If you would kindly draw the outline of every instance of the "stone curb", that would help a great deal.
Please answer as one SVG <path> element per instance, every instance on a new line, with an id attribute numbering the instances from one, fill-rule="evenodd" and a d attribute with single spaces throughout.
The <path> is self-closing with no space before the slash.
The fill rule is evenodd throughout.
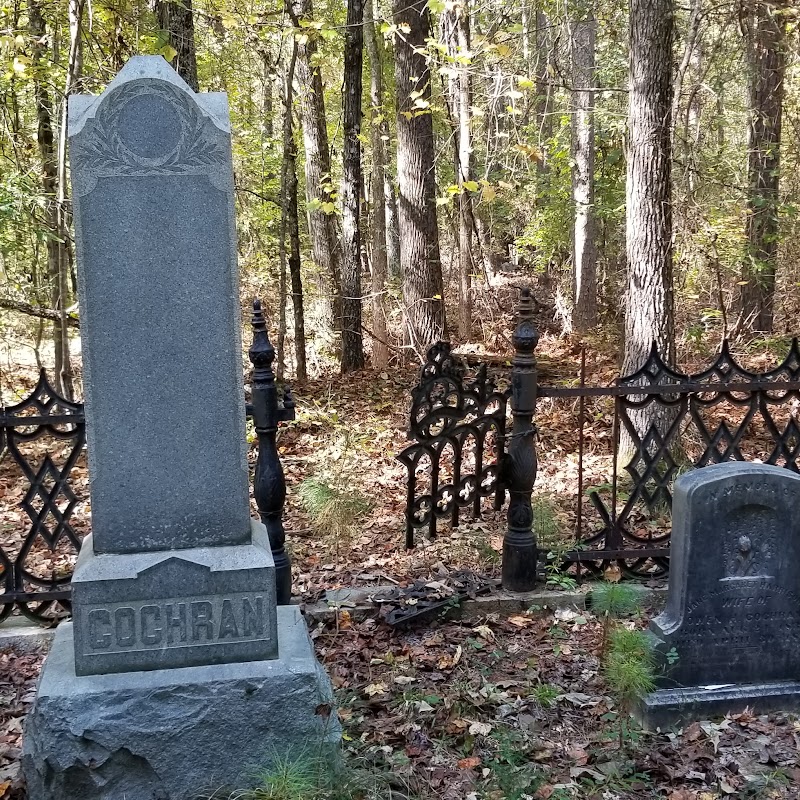
<path id="1" fill-rule="evenodd" d="M 448 616 L 471 622 L 491 614 L 507 615 L 529 611 L 536 613 L 546 613 L 558 608 L 586 609 L 592 585 L 587 584 L 575 590 L 538 590 L 521 593 L 505 592 L 501 590 L 463 601 L 458 607 L 448 611 Z M 334 620 L 337 613 L 346 610 L 354 620 L 361 620 L 377 614 L 377 606 L 369 599 L 397 587 L 391 586 L 378 586 L 370 588 L 328 590 L 325 600 L 304 605 L 303 612 L 308 619 L 318 622 Z M 641 587 L 642 603 L 662 607 L 668 591 L 665 587 Z M 434 617 L 436 612 L 430 612 Z"/>
<path id="2" fill-rule="evenodd" d="M 55 634 L 55 628 L 47 628 L 35 624 L 25 617 L 19 616 L 12 616 L 0 625 L 0 651 L 12 648 L 16 651 L 25 653 L 32 652 L 44 647 L 49 647 Z"/>
<path id="3" fill-rule="evenodd" d="M 539 590 L 523 593 L 497 591 L 466 600 L 458 607 L 448 611 L 448 617 L 472 622 L 491 614 L 509 615 L 529 611 L 536 613 L 546 613 L 558 608 L 585 609 L 591 592 L 591 583 L 578 589 L 569 591 Z M 362 620 L 377 615 L 377 606 L 370 601 L 370 597 L 387 592 L 396 587 L 389 585 L 369 588 L 339 589 L 326 591 L 326 599 L 309 604 L 301 604 L 304 615 L 310 620 L 316 622 L 334 621 L 338 612 L 345 610 L 356 620 Z M 50 645 L 56 629 L 38 626 L 23 617 L 11 617 L 0 625 L 0 651 L 11 648 L 20 652 L 31 652 Z M 659 606 L 665 601 L 667 592 L 666 587 L 641 587 L 643 603 Z"/>

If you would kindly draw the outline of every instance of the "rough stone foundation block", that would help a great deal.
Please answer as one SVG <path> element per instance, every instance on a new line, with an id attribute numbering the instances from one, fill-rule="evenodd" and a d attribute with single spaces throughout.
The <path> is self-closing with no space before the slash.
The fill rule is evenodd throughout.
<path id="1" fill-rule="evenodd" d="M 94 553 L 90 537 L 83 543 L 72 584 L 76 675 L 83 675 L 176 668 L 277 658 L 275 582 L 275 567 L 265 526 L 253 519 L 251 544 L 121 555 Z"/>
<path id="2" fill-rule="evenodd" d="M 646 696 L 637 711 L 637 715 L 644 726 L 652 730 L 659 728 L 663 730 L 693 721 L 721 717 L 729 713 L 740 713 L 747 707 L 757 714 L 779 711 L 800 712 L 800 682 L 779 682 L 725 686 L 707 689 L 700 687 L 661 689 Z"/>
<path id="3" fill-rule="evenodd" d="M 192 800 L 222 788 L 238 789 L 251 787 L 276 758 L 293 758 L 322 749 L 335 755 L 342 734 L 332 704 L 331 683 L 317 662 L 303 618 L 295 606 L 278 608 L 279 658 L 275 660 L 85 677 L 75 676 L 72 624 L 61 624 L 41 675 L 36 703 L 26 721 L 22 764 L 31 800 Z"/>

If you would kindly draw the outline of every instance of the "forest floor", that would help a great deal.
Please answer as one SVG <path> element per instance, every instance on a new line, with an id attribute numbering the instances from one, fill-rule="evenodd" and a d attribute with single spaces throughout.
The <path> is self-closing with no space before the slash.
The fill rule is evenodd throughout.
<path id="1" fill-rule="evenodd" d="M 385 785 L 353 797 L 414 797 L 423 800 L 534 800 L 666 798 L 670 800 L 716 800 L 720 798 L 797 798 L 800 793 L 800 722 L 788 715 L 757 717 L 747 714 L 715 722 L 701 722 L 671 733 L 647 734 L 632 725 L 620 736 L 621 715 L 600 669 L 600 621 L 589 612 L 539 609 L 505 618 L 491 617 L 471 624 L 437 618 L 402 630 L 389 627 L 379 615 L 357 621 L 342 607 L 333 621 L 312 630 L 317 651 L 332 676 L 353 770 Z M 297 419 L 281 429 L 278 443 L 288 485 L 285 525 L 293 561 L 294 595 L 307 604 L 333 589 L 443 581 L 456 570 L 470 569 L 483 576 L 498 577 L 504 525 L 504 514 L 487 509 L 479 520 L 466 519 L 456 529 L 445 525 L 433 542 L 417 535 L 418 547 L 405 551 L 405 468 L 394 458 L 408 443 L 410 389 L 418 379 L 419 367 L 392 367 L 382 372 L 320 377 L 296 387 Z M 535 528 L 549 537 L 571 543 L 578 511 L 577 402 L 542 401 L 537 415 L 539 466 L 535 492 Z M 29 706 L 43 654 L 0 653 L 0 797 L 22 798 L 17 773 L 22 721 Z M 598 399 L 586 405 L 583 488 L 608 485 L 611 474 L 612 407 Z M 542 381 L 551 385 L 578 385 L 581 368 L 581 347 L 553 332 L 549 316 L 543 316 L 539 358 Z M 0 544 L 13 552 L 29 522 L 20 504 L 27 488 L 16 466 L 7 458 L 0 460 Z M 358 498 L 357 511 L 331 525 L 312 518 L 302 501 L 301 485 L 310 478 Z M 488 357 L 503 371 L 510 357 L 511 314 L 489 309 L 481 347 L 460 348 L 472 357 Z M 587 351 L 586 383 L 605 386 L 616 378 L 618 353 L 612 339 L 597 336 Z M 20 399 L 36 382 L 31 363 L 1 373 L 0 386 L 5 404 Z M 72 487 L 79 499 L 72 523 L 79 537 L 89 531 L 88 482 L 83 454 L 73 474 Z M 55 557 L 39 545 L 30 554 L 27 565 L 46 574 L 68 568 L 75 555 L 64 546 Z M 760 369 L 779 361 L 771 344 L 748 354 L 748 365 Z M 683 369 L 698 369 L 713 360 L 713 350 L 687 349 Z M 52 442 L 30 445 L 32 458 L 39 458 Z M 514 308 L 510 291 L 502 308 Z M 634 624 L 646 625 L 648 611 Z"/>

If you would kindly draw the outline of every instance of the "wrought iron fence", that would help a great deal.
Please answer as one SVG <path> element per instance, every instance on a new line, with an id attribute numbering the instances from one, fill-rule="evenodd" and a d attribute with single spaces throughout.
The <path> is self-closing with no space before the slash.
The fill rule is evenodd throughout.
<path id="1" fill-rule="evenodd" d="M 482 364 L 474 374 L 461 359 L 452 355 L 450 343 L 442 342 L 429 349 L 427 362 L 422 368 L 420 382 L 412 391 L 410 430 L 417 442 L 401 452 L 397 457 L 408 469 L 406 547 L 413 547 L 415 529 L 426 528 L 430 537 L 435 537 L 438 518 L 446 518 L 456 527 L 463 509 L 470 508 L 473 516 L 479 516 L 482 497 L 492 497 L 495 509 L 501 509 L 506 492 L 498 479 L 498 465 L 502 459 L 509 397 L 507 389 L 499 388 L 487 374 L 487 366 Z M 417 477 L 422 474 L 429 475 L 429 490 L 420 492 Z"/>
<path id="2" fill-rule="evenodd" d="M 577 437 L 577 488 L 572 497 L 557 498 L 574 526 L 560 546 L 544 543 L 551 557 L 572 573 L 601 574 L 612 564 L 628 575 L 646 579 L 668 573 L 672 482 L 683 471 L 725 461 L 754 459 L 800 471 L 800 346 L 795 338 L 781 364 L 764 372 L 754 372 L 738 364 L 726 341 L 710 367 L 695 373 L 684 373 L 670 367 L 654 345 L 643 367 L 607 386 L 586 386 L 586 351 L 582 351 L 579 386 L 537 385 L 533 394 L 539 405 L 535 419 L 542 434 L 546 434 L 545 402 L 578 404 L 573 416 Z M 408 496 L 406 512 L 406 544 L 413 547 L 415 530 L 434 538 L 440 520 L 458 525 L 460 508 L 468 508 L 474 518 L 481 514 L 481 497 L 492 496 L 495 510 L 501 507 L 515 469 L 504 448 L 511 388 L 499 389 L 503 376 L 488 377 L 485 365 L 473 373 L 445 342 L 431 349 L 418 386 L 412 392 L 411 436 L 417 440 L 397 456 L 408 468 Z M 587 488 L 587 403 L 612 403 L 609 478 Z M 492 397 L 491 412 L 474 398 Z M 497 433 L 494 441 L 479 434 L 486 429 Z M 471 456 L 472 441 L 481 452 Z"/>
<path id="3" fill-rule="evenodd" d="M 70 614 L 71 580 L 82 537 L 73 525 L 73 513 L 81 499 L 74 493 L 74 471 L 85 445 L 85 417 L 83 404 L 69 401 L 58 394 L 42 369 L 36 386 L 23 401 L 0 409 L 0 470 L 8 457 L 22 475 L 14 476 L 0 471 L 0 489 L 9 494 L 19 478 L 29 487 L 15 508 L 23 510 L 26 520 L 21 531 L 18 522 L 0 531 L 0 623 L 16 609 L 39 624 L 51 626 Z M 295 418 L 295 404 L 288 386 L 277 386 L 272 368 L 275 352 L 268 336 L 260 301 L 254 300 L 252 321 L 253 341 L 248 355 L 254 368 L 251 381 L 252 401 L 246 405 L 247 416 L 253 419 L 259 449 L 254 472 L 254 499 L 267 530 L 276 567 L 277 603 L 289 604 L 291 593 L 291 564 L 285 549 L 285 535 L 282 518 L 285 495 L 285 479 L 276 446 L 278 424 Z M 26 446 L 48 437 L 59 442 L 39 448 Z M 4 503 L 9 511 L 13 503 Z"/>
<path id="4" fill-rule="evenodd" d="M 4 530 L 0 553 L 0 622 L 8 617 L 15 606 L 26 616 L 39 623 L 50 624 L 69 613 L 70 582 L 74 560 L 80 547 L 80 539 L 71 521 L 78 499 L 68 479 L 79 458 L 85 442 L 85 421 L 83 405 L 65 399 L 57 393 L 42 370 L 34 390 L 19 403 L 0 408 L 0 453 L 11 460 L 20 471 L 28 488 L 19 505 L 26 519 L 23 535 Z M 38 457 L 27 445 L 49 436 L 61 444 Z"/>

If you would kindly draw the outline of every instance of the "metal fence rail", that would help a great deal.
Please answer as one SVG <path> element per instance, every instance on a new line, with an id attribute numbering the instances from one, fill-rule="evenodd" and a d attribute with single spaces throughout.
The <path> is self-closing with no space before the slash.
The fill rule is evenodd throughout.
<path id="1" fill-rule="evenodd" d="M 747 370 L 736 361 L 726 340 L 712 364 L 698 373 L 683 373 L 668 365 L 654 345 L 643 367 L 607 386 L 586 386 L 586 352 L 581 355 L 580 385 L 568 387 L 537 385 L 533 392 L 540 405 L 535 421 L 542 426 L 541 400 L 579 402 L 576 416 L 578 469 L 577 490 L 570 505 L 574 521 L 573 542 L 553 555 L 567 571 L 600 574 L 613 563 L 630 576 L 649 579 L 668 572 L 672 484 L 681 471 L 727 461 L 755 458 L 799 472 L 800 446 L 800 347 L 796 338 L 781 365 L 762 373 Z M 417 440 L 397 457 L 408 467 L 408 496 L 406 514 L 406 544 L 413 547 L 415 530 L 434 538 L 439 521 L 459 522 L 459 508 L 468 508 L 474 518 L 481 514 L 481 497 L 493 496 L 495 509 L 502 507 L 515 467 L 503 449 L 511 389 L 495 389 L 502 377 L 488 378 L 485 364 L 473 374 L 445 342 L 431 349 L 418 386 L 412 392 L 411 436 Z M 607 397 L 613 404 L 610 486 L 586 491 L 587 402 Z M 488 396 L 491 386 L 492 410 L 489 414 L 472 396 Z M 477 435 L 475 428 L 496 431 L 496 442 Z M 637 523 L 648 516 L 661 522 L 637 531 Z M 472 442 L 483 449 L 470 461 L 467 443 Z M 485 492 L 477 493 L 478 477 L 485 478 Z M 464 458 L 477 466 L 465 475 Z M 418 422 L 438 419 L 438 426 Z"/>
<path id="2" fill-rule="evenodd" d="M 85 419 L 83 405 L 65 399 L 57 393 L 42 369 L 35 389 L 18 404 L 0 408 L 0 451 L 18 467 L 29 487 L 20 504 L 29 521 L 18 547 L 11 550 L 0 546 L 0 622 L 9 616 L 15 606 L 26 616 L 39 623 L 50 624 L 69 612 L 70 582 L 74 560 L 80 547 L 80 540 L 71 523 L 71 517 L 78 500 L 69 482 L 70 473 L 78 460 L 85 442 Z M 48 436 L 64 444 L 61 456 L 46 452 L 39 464 L 23 445 Z M 49 569 L 37 569 L 33 564 L 33 556 L 40 547 L 54 556 Z"/>

